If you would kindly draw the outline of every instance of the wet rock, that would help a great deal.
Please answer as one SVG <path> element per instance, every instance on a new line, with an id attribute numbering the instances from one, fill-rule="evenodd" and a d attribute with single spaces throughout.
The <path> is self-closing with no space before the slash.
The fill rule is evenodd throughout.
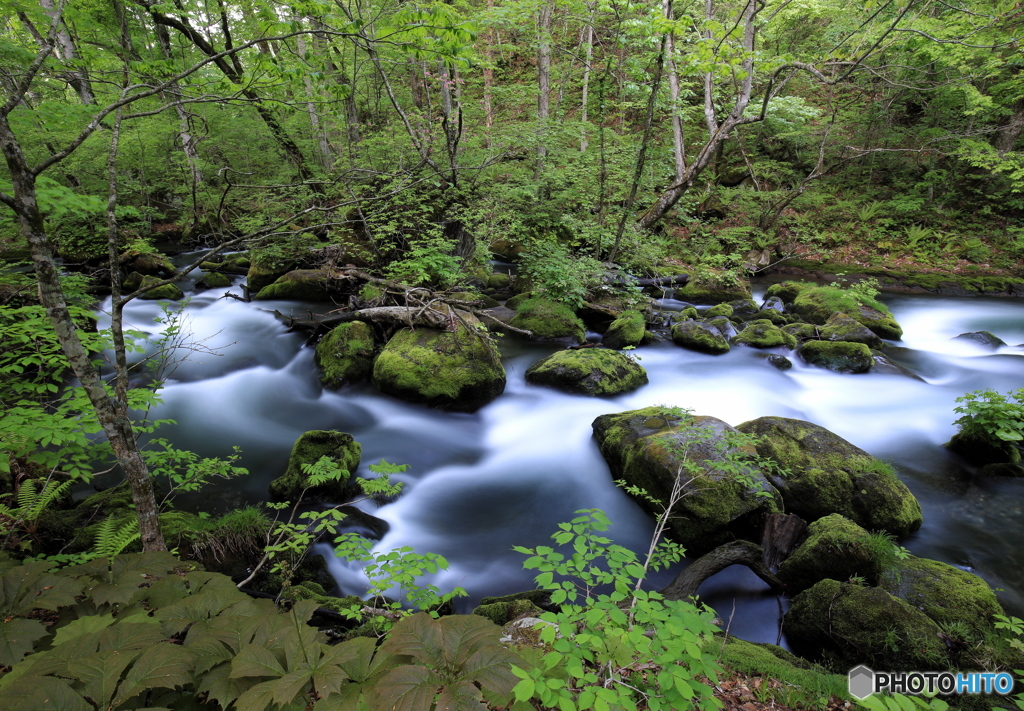
<path id="1" fill-rule="evenodd" d="M 942 627 L 949 634 L 963 641 L 975 643 L 982 641 L 994 631 L 994 617 L 1004 613 L 989 585 L 978 576 L 938 561 L 910 556 L 887 567 L 881 578 L 880 587 L 922 612 Z"/>
<path id="2" fill-rule="evenodd" d="M 945 446 L 950 450 L 975 466 L 982 466 L 1001 463 L 1018 464 L 1022 459 L 1020 450 L 1012 443 L 1003 441 L 969 432 L 957 432 Z"/>
<path id="3" fill-rule="evenodd" d="M 647 496 L 635 497 L 642 507 L 658 515 L 663 513 L 678 479 L 684 493 L 669 519 L 670 535 L 691 553 L 700 554 L 738 536 L 758 535 L 763 514 L 778 512 L 777 493 L 760 468 L 750 462 L 756 450 L 735 438 L 736 430 L 723 421 L 710 417 L 691 416 L 671 408 L 652 407 L 599 417 L 592 423 L 600 450 L 611 470 L 613 477 L 645 491 Z M 719 466 L 726 460 L 729 466 Z"/>
<path id="4" fill-rule="evenodd" d="M 833 513 L 839 513 L 868 530 L 883 530 L 900 537 L 917 530 L 923 521 L 920 505 L 892 467 L 824 428 L 810 422 L 773 416 L 760 418 L 738 425 L 737 430 L 761 438 L 756 447 L 759 455 L 777 462 L 781 469 L 769 474 L 769 480 L 780 492 L 787 512 L 796 514 L 808 521 L 813 521 Z"/>
<path id="5" fill-rule="evenodd" d="M 782 298 L 778 296 L 768 296 L 763 302 L 761 306 L 761 310 L 772 310 L 781 313 L 785 312 L 785 307 Z"/>
<path id="6" fill-rule="evenodd" d="M 215 288 L 227 288 L 231 286 L 231 279 L 224 274 L 217 272 L 208 272 L 196 284 L 196 290 Z"/>
<path id="7" fill-rule="evenodd" d="M 768 348 L 783 347 L 793 349 L 798 344 L 795 337 L 783 331 L 767 319 L 748 322 L 741 332 L 732 339 L 732 344 L 760 348 Z"/>
<path id="8" fill-rule="evenodd" d="M 902 336 L 902 329 L 882 304 L 872 301 L 868 304 L 851 291 L 831 286 L 817 286 L 800 290 L 792 302 L 792 311 L 811 323 L 825 325 L 835 313 L 843 313 L 866 327 L 882 338 L 890 340 L 899 340 Z"/>
<path id="9" fill-rule="evenodd" d="M 539 298 L 531 298 L 517 304 L 517 315 L 512 319 L 511 326 L 528 330 L 543 340 L 560 340 L 578 344 L 585 341 L 585 329 L 582 321 L 569 306 L 555 301 Z"/>
<path id="10" fill-rule="evenodd" d="M 989 331 L 978 331 L 960 334 L 953 339 L 956 340 L 961 340 L 970 342 L 990 350 L 994 351 L 1007 344 Z"/>
<path id="11" fill-rule="evenodd" d="M 825 579 L 793 598 L 791 606 L 784 619 L 787 638 L 795 651 L 809 658 L 821 658 L 834 669 L 849 669 L 860 664 L 889 671 L 910 671 L 947 670 L 950 664 L 946 646 L 941 637 L 942 631 L 936 623 L 916 608 L 880 589 Z"/>
<path id="12" fill-rule="evenodd" d="M 730 274 L 713 272 L 706 272 L 692 275 L 686 285 L 676 291 L 675 298 L 697 304 L 717 304 L 742 299 L 751 299 L 749 283 L 742 280 L 738 280 Z"/>
<path id="13" fill-rule="evenodd" d="M 637 311 L 626 311 L 611 323 L 603 337 L 603 344 L 609 348 L 619 350 L 630 346 L 634 347 L 640 345 L 643 340 L 646 326 L 643 314 Z"/>
<path id="14" fill-rule="evenodd" d="M 767 362 L 780 371 L 785 371 L 791 369 L 793 366 L 792 362 L 785 356 L 777 354 L 772 354 L 767 357 Z"/>
<path id="15" fill-rule="evenodd" d="M 882 571 L 882 562 L 871 546 L 871 536 L 868 531 L 839 514 L 831 514 L 809 524 L 806 540 L 779 566 L 778 576 L 792 593 L 807 589 L 825 578 L 843 582 L 859 577 L 871 586 L 877 584 Z"/>
<path id="16" fill-rule="evenodd" d="M 347 384 L 369 380 L 373 369 L 374 339 L 372 327 L 365 323 L 357 321 L 338 325 L 322 338 L 317 345 L 315 353 L 315 362 L 321 371 L 320 380 L 325 388 L 336 389 Z"/>
<path id="17" fill-rule="evenodd" d="M 549 386 L 566 392 L 594 396 L 612 396 L 633 390 L 648 383 L 647 373 L 640 365 L 624 354 L 613 350 L 601 348 L 586 348 L 584 349 L 560 351 L 538 361 L 527 370 L 525 375 L 527 382 Z"/>
<path id="18" fill-rule="evenodd" d="M 184 294 L 180 288 L 174 284 L 164 284 L 166 285 L 156 287 L 142 294 L 139 298 L 145 300 L 180 300 L 184 298 Z M 160 277 L 144 276 L 138 288 L 146 288 L 155 283 L 161 281 Z"/>
<path id="19" fill-rule="evenodd" d="M 460 325 L 454 333 L 423 328 L 407 329 L 397 332 L 386 345 L 373 364 L 372 381 L 379 391 L 406 401 L 446 410 L 473 412 L 497 397 L 504 391 L 506 380 L 500 356 L 493 342 L 477 332 L 475 327 Z M 467 312 L 463 318 L 476 320 Z"/>
<path id="20" fill-rule="evenodd" d="M 119 260 L 122 269 L 126 272 L 136 272 L 145 276 L 171 277 L 175 272 L 175 267 L 163 254 L 152 252 L 142 252 L 138 250 L 129 250 L 120 255 Z"/>
<path id="21" fill-rule="evenodd" d="M 839 373 L 863 373 L 869 371 L 874 362 L 870 348 L 866 345 L 859 343 L 816 341 L 808 341 L 799 346 L 796 353 L 808 364 L 826 368 Z"/>
<path id="22" fill-rule="evenodd" d="M 716 327 L 708 323 L 691 320 L 673 323 L 671 334 L 673 342 L 688 349 L 711 354 L 720 354 L 728 352 L 731 347 L 727 337 Z"/>
<path id="23" fill-rule="evenodd" d="M 828 341 L 841 341 L 864 344 L 873 349 L 881 348 L 883 344 L 881 338 L 871 330 L 844 313 L 838 312 L 829 317 L 826 323 L 819 329 L 820 339 Z"/>
<path id="24" fill-rule="evenodd" d="M 330 301 L 332 290 L 329 286 L 329 276 L 326 271 L 315 269 L 291 270 L 270 284 L 264 287 L 254 296 L 252 300 L 288 300 L 311 301 Z"/>
<path id="25" fill-rule="evenodd" d="M 350 434 L 331 430 L 315 430 L 304 433 L 294 443 L 285 473 L 270 483 L 269 492 L 272 500 L 296 502 L 306 489 L 303 499 L 307 503 L 320 500 L 335 503 L 343 502 L 350 498 L 352 491 L 349 486 L 350 475 L 358 467 L 361 457 L 361 446 Z M 308 476 L 302 471 L 302 466 L 317 463 L 323 456 L 327 456 L 346 473 L 341 479 L 309 488 Z"/>

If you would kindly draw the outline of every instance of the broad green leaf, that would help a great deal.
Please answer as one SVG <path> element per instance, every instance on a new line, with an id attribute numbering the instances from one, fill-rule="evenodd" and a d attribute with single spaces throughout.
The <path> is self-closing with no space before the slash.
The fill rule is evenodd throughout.
<path id="1" fill-rule="evenodd" d="M 445 682 L 437 672 L 422 666 L 403 665 L 389 670 L 368 691 L 368 700 L 371 708 L 387 709 L 391 711 L 423 711 L 432 708 L 435 695 L 439 687 L 443 686 Z"/>
<path id="2" fill-rule="evenodd" d="M 116 621 L 112 614 L 106 615 L 96 615 L 83 617 L 73 621 L 57 630 L 53 640 L 54 645 L 61 645 L 84 634 L 100 632 L 108 627 Z"/>
<path id="3" fill-rule="evenodd" d="M 202 676 L 196 685 L 196 690 L 201 693 L 205 693 L 212 699 L 218 702 L 222 708 L 227 709 L 232 702 L 257 683 L 256 679 L 251 677 L 234 679 L 230 677 L 231 667 L 229 663 L 225 663 L 213 668 Z"/>
<path id="4" fill-rule="evenodd" d="M 192 680 L 190 669 L 192 654 L 181 646 L 169 643 L 163 643 L 148 648 L 129 670 L 119 688 L 113 703 L 115 707 L 120 705 L 137 694 L 152 688 L 171 688 L 188 685 Z"/>
<path id="5" fill-rule="evenodd" d="M 82 693 L 101 708 L 108 707 L 120 681 L 123 672 L 142 652 L 138 650 L 121 650 L 114 649 L 102 651 L 79 659 L 68 665 L 68 671 L 84 684 Z"/>
<path id="6" fill-rule="evenodd" d="M 73 690 L 67 681 L 56 677 L 27 676 L 20 679 L 4 691 L 3 704 L 4 711 L 93 711 L 94 707 Z"/>
<path id="7" fill-rule="evenodd" d="M 155 620 L 151 623 L 121 622 L 99 633 L 99 646 L 100 650 L 111 649 L 142 649 L 159 643 L 167 639 L 162 633 L 159 625 Z"/>
<path id="8" fill-rule="evenodd" d="M 15 618 L 0 624 L 0 665 L 11 667 L 33 650 L 34 643 L 47 636 L 47 632 L 41 623 L 35 620 Z"/>
<path id="9" fill-rule="evenodd" d="M 448 685 L 441 689 L 437 701 L 437 708 L 453 711 L 486 711 L 488 707 L 479 689 L 473 684 L 467 681 L 462 681 L 455 684 Z"/>
<path id="10" fill-rule="evenodd" d="M 254 644 L 245 645 L 231 663 L 231 678 L 248 677 L 260 677 L 267 676 L 278 677 L 285 674 L 285 669 L 275 655 L 265 647 Z"/>

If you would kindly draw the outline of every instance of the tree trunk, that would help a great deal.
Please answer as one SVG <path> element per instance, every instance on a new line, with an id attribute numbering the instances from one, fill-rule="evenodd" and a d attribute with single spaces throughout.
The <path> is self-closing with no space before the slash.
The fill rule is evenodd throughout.
<path id="1" fill-rule="evenodd" d="M 583 40 L 585 55 L 584 69 L 582 83 L 581 110 L 581 130 L 580 149 L 581 153 L 586 151 L 588 145 L 587 134 L 589 82 L 593 57 L 593 45 L 594 33 L 592 12 L 591 20 L 585 27 Z"/>
<path id="2" fill-rule="evenodd" d="M 538 110 L 537 114 L 538 128 L 538 142 L 536 152 L 536 162 L 534 179 L 539 180 L 542 173 L 547 152 L 546 142 L 547 138 L 547 126 L 550 114 L 550 79 L 551 57 L 551 20 L 553 9 L 553 4 L 552 0 L 546 0 L 540 9 L 538 23 L 538 62 L 537 66 L 538 78 Z"/>
<path id="3" fill-rule="evenodd" d="M 40 5 L 47 15 L 58 23 L 55 49 L 58 56 L 69 68 L 64 74 L 84 105 L 94 105 L 96 102 L 89 78 L 85 70 L 75 66 L 78 62 L 78 54 L 77 49 L 64 18 L 57 15 L 61 12 L 53 0 L 40 0 Z"/>
<path id="4" fill-rule="evenodd" d="M 494 60 L 492 46 L 494 39 L 493 30 L 489 27 L 483 38 L 483 54 L 484 58 L 483 77 L 483 103 L 485 130 L 485 144 L 487 148 L 491 148 L 491 131 L 494 121 L 493 98 L 493 72 Z M 494 0 L 487 0 L 488 11 L 493 10 Z"/>
<path id="5" fill-rule="evenodd" d="M 303 80 L 307 96 L 306 108 L 310 119 L 312 134 L 316 141 L 321 165 L 327 172 L 333 168 L 333 158 L 328 140 L 327 134 L 317 110 L 313 85 L 308 72 L 303 72 Z M 307 55 L 307 46 L 304 35 L 297 35 L 296 40 L 296 46 L 300 59 L 305 62 Z M 296 23 L 300 19 L 295 17 Z"/>
<path id="6" fill-rule="evenodd" d="M 673 136 L 673 153 L 675 165 L 675 182 L 683 180 L 686 170 L 685 147 L 681 115 L 679 78 L 675 61 L 674 36 L 671 32 L 667 34 L 665 66 L 667 72 L 670 95 L 671 117 Z M 672 0 L 664 0 L 663 6 L 666 19 L 670 21 L 674 19 Z"/>
<path id="7" fill-rule="evenodd" d="M 137 446 L 135 435 L 125 407 L 112 399 L 77 334 L 75 324 L 68 309 L 36 196 L 35 176 L 25 160 L 20 146 L 5 116 L 0 116 L 0 147 L 8 167 L 13 186 L 14 197 L 11 206 L 17 215 L 20 232 L 29 245 L 38 281 L 40 299 L 52 324 L 63 352 L 85 391 L 116 457 L 124 470 L 130 486 L 140 528 L 143 551 L 167 550 L 161 532 L 151 476 Z"/>
<path id="8" fill-rule="evenodd" d="M 1008 124 L 999 130 L 995 142 L 995 147 L 1000 155 L 1013 150 L 1016 143 L 1021 134 L 1024 129 L 1024 98 L 1017 100 L 1014 106 L 1013 113 Z"/>
<path id="9" fill-rule="evenodd" d="M 764 554 L 761 547 L 754 543 L 742 540 L 723 544 L 689 564 L 661 593 L 667 600 L 686 600 L 696 595 L 698 589 L 704 581 L 733 564 L 743 564 L 775 590 L 780 591 L 785 587 L 763 561 Z"/>
<path id="10" fill-rule="evenodd" d="M 190 129 L 188 115 L 180 101 L 173 104 L 179 122 L 178 135 L 192 179 L 194 193 L 196 187 L 204 182 L 204 178 L 197 149 L 197 142 Z M 169 61 L 172 59 L 172 54 L 169 34 L 164 26 L 156 25 L 156 35 L 165 59 Z M 170 92 L 180 97 L 180 92 L 176 84 L 171 87 Z"/>

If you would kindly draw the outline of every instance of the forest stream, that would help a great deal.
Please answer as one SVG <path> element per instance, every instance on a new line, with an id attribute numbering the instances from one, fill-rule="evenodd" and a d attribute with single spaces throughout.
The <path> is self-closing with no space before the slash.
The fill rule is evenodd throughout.
<path id="1" fill-rule="evenodd" d="M 632 393 L 604 400 L 572 395 L 524 383 L 528 365 L 565 346 L 525 342 L 511 335 L 499 339 L 508 381 L 504 394 L 474 414 L 438 412 L 380 395 L 368 385 L 332 392 L 321 389 L 311 347 L 303 347 L 304 335 L 290 333 L 272 312 L 303 314 L 325 306 L 280 302 L 243 303 L 215 289 L 191 295 L 180 322 L 192 346 L 179 348 L 151 418 L 176 420 L 159 434 L 203 456 L 227 456 L 237 444 L 250 477 L 204 490 L 202 499 L 184 504 L 214 511 L 266 500 L 268 483 L 283 472 L 292 443 L 306 430 L 331 429 L 350 432 L 363 447 L 360 475 L 382 458 L 411 467 L 393 478 L 405 483 L 404 493 L 391 504 L 359 504 L 390 527 L 377 549 L 405 546 L 446 556 L 451 568 L 431 581 L 443 589 L 461 585 L 471 595 L 458 604 L 466 613 L 483 597 L 533 588 L 532 578 L 512 546 L 545 544 L 559 522 L 569 520 L 577 509 L 601 508 L 611 517 L 616 542 L 646 552 L 654 522 L 613 483 L 591 433 L 596 416 L 654 405 L 675 405 L 736 424 L 772 414 L 815 422 L 895 466 L 924 509 L 924 526 L 902 543 L 915 555 L 937 559 L 976 573 L 994 587 L 1008 612 L 1024 617 L 1024 479 L 978 479 L 942 447 L 954 432 L 956 397 L 984 387 L 1004 391 L 1024 387 L 1024 345 L 1010 345 L 994 351 L 952 337 L 965 332 L 988 330 L 1009 344 L 1024 344 L 1024 301 L 1014 299 L 881 295 L 904 330 L 903 341 L 887 344 L 886 355 L 904 370 L 847 375 L 805 365 L 789 353 L 795 367 L 783 373 L 766 362 L 767 351 L 740 347 L 718 357 L 686 350 L 667 342 L 634 350 L 651 383 Z M 752 641 L 777 642 L 784 605 L 750 570 L 736 566 L 705 582 L 700 593 L 738 636 Z M 149 335 L 148 353 L 155 352 L 162 329 L 160 302 L 135 301 L 126 308 L 126 322 Z M 361 594 L 367 584 L 360 570 L 333 556 L 327 544 L 319 545 L 343 594 Z M 667 583 L 676 571 L 653 578 L 656 585 Z M 679 308 L 680 302 L 663 300 L 665 309 Z M 230 291 L 241 296 L 240 276 Z M 755 284 L 755 301 L 767 286 Z"/>

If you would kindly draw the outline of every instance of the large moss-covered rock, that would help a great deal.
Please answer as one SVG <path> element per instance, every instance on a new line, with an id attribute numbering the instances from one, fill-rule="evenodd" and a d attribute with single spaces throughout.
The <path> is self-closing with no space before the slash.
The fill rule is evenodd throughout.
<path id="1" fill-rule="evenodd" d="M 231 286 L 231 279 L 223 273 L 212 271 L 205 274 L 196 284 L 196 289 L 226 288 Z"/>
<path id="2" fill-rule="evenodd" d="M 603 336 L 603 344 L 609 348 L 620 350 L 627 347 L 636 347 L 642 342 L 646 328 L 643 314 L 637 311 L 626 311 L 612 322 Z"/>
<path id="3" fill-rule="evenodd" d="M 517 308 L 518 313 L 511 321 L 512 326 L 528 330 L 539 338 L 549 340 L 565 340 L 575 343 L 582 343 L 585 339 L 585 328 L 582 321 L 569 306 L 552 300 L 537 298 L 522 301 Z"/>
<path id="4" fill-rule="evenodd" d="M 306 432 L 297 439 L 293 446 L 285 473 L 270 483 L 269 491 L 272 499 L 278 501 L 286 500 L 294 503 L 308 486 L 308 477 L 302 470 L 302 465 L 317 463 L 324 455 L 332 459 L 346 474 L 338 480 L 319 485 L 308 489 L 302 499 L 306 502 L 324 500 L 332 502 L 343 502 L 350 497 L 349 479 L 358 466 L 361 458 L 361 445 L 349 434 L 331 430 L 315 430 Z"/>
<path id="5" fill-rule="evenodd" d="M 784 619 L 784 629 L 793 650 L 810 658 L 821 658 L 837 671 L 845 671 L 859 664 L 886 671 L 947 670 L 950 664 L 945 644 L 940 637 L 941 631 L 937 624 L 916 608 L 880 589 L 825 579 L 793 598 L 791 606 Z"/>
<path id="6" fill-rule="evenodd" d="M 791 349 L 795 348 L 797 344 L 796 337 L 784 331 L 767 319 L 759 319 L 748 323 L 731 342 L 735 345 L 741 345 L 756 348 L 766 348 L 783 347 Z"/>
<path id="7" fill-rule="evenodd" d="M 365 323 L 357 321 L 338 325 L 321 339 L 316 348 L 315 360 L 321 371 L 321 382 L 326 388 L 335 389 L 347 384 L 368 380 L 372 374 L 374 349 L 374 337 L 372 327 Z"/>
<path id="8" fill-rule="evenodd" d="M 738 430 L 761 438 L 756 447 L 759 455 L 778 462 L 780 469 L 769 475 L 771 483 L 780 491 L 787 512 L 795 513 L 809 522 L 834 513 L 839 513 L 868 530 L 883 530 L 898 536 L 905 536 L 919 528 L 923 520 L 920 506 L 915 497 L 899 479 L 892 467 L 824 428 L 806 421 L 771 416 L 759 418 L 739 425 Z"/>
<path id="9" fill-rule="evenodd" d="M 863 373 L 868 371 L 874 363 L 874 358 L 869 347 L 861 343 L 851 343 L 843 341 L 809 341 L 800 345 L 797 351 L 802 360 L 808 364 L 826 368 L 839 373 Z"/>
<path id="10" fill-rule="evenodd" d="M 775 490 L 751 459 L 756 451 L 736 437 L 736 430 L 723 421 L 710 417 L 691 416 L 671 408 L 650 407 L 644 409 L 597 417 L 593 425 L 600 449 L 615 479 L 623 479 L 630 485 L 644 490 L 648 495 L 636 497 L 641 506 L 658 515 L 663 513 L 678 479 L 684 493 L 669 518 L 671 535 L 692 553 L 701 554 L 734 537 L 759 534 L 763 514 L 780 511 Z"/>
<path id="11" fill-rule="evenodd" d="M 154 252 L 144 252 L 137 250 L 128 250 L 120 255 L 119 260 L 122 269 L 127 272 L 137 272 L 143 275 L 166 277 L 172 276 L 175 271 L 174 265 L 162 254 Z"/>
<path id="12" fill-rule="evenodd" d="M 180 288 L 174 284 L 166 284 L 151 289 L 140 296 L 139 299 L 150 300 L 157 300 L 161 299 L 170 300 L 180 300 L 184 298 L 184 294 Z M 160 277 L 148 276 L 143 276 L 139 288 L 147 288 L 156 283 L 161 281 Z"/>
<path id="13" fill-rule="evenodd" d="M 881 348 L 883 344 L 881 338 L 871 330 L 856 320 L 841 312 L 837 312 L 830 316 L 824 326 L 820 328 L 819 332 L 821 340 L 834 341 L 841 341 L 864 344 L 873 349 Z"/>
<path id="14" fill-rule="evenodd" d="M 1021 461 L 1021 453 L 1013 443 L 1003 441 L 969 432 L 957 432 L 945 446 L 949 449 L 969 462 L 977 466 L 1006 463 L 1015 464 Z"/>
<path id="15" fill-rule="evenodd" d="M 312 301 L 329 301 L 331 293 L 328 281 L 328 273 L 322 270 L 291 270 L 263 288 L 252 298 L 256 300 L 289 300 Z"/>
<path id="16" fill-rule="evenodd" d="M 844 313 L 868 328 L 882 338 L 898 341 L 902 336 L 902 329 L 885 306 L 879 302 L 859 295 L 850 290 L 829 286 L 818 286 L 801 290 L 795 297 L 792 304 L 792 310 L 809 322 L 824 326 L 833 314 L 839 312 Z"/>
<path id="17" fill-rule="evenodd" d="M 672 341 L 676 344 L 692 350 L 716 355 L 728 352 L 731 347 L 728 339 L 721 330 L 708 323 L 692 320 L 673 323 L 671 330 Z"/>
<path id="18" fill-rule="evenodd" d="M 751 299 L 750 283 L 737 279 L 729 273 L 709 272 L 693 274 L 685 285 L 676 291 L 675 298 L 695 304 L 717 304 L 742 299 Z"/>
<path id="19" fill-rule="evenodd" d="M 868 531 L 839 514 L 832 514 L 811 523 L 808 528 L 807 537 L 780 565 L 778 575 L 791 593 L 799 592 L 812 586 L 823 579 L 830 579 L 843 582 L 859 576 L 869 585 L 877 584 L 882 569 L 881 560 L 871 545 L 872 537 Z"/>
<path id="20" fill-rule="evenodd" d="M 461 326 L 454 332 L 444 332 L 423 328 L 398 331 L 388 342 L 375 361 L 371 379 L 379 391 L 406 401 L 447 410 L 471 412 L 490 402 L 504 391 L 506 380 L 499 353 L 493 343 L 474 327 Z"/>
<path id="21" fill-rule="evenodd" d="M 611 396 L 633 390 L 649 382 L 646 371 L 632 359 L 617 351 L 600 348 L 583 348 L 585 349 L 559 351 L 534 363 L 526 372 L 525 377 L 528 382 L 552 387 L 567 392 L 595 396 Z"/>
<path id="22" fill-rule="evenodd" d="M 880 587 L 922 612 L 945 629 L 951 636 L 961 637 L 962 641 L 979 642 L 993 632 L 994 616 L 1004 614 L 991 587 L 978 576 L 938 561 L 909 556 L 890 565 L 882 575 Z"/>
<path id="23" fill-rule="evenodd" d="M 259 260 L 252 260 L 246 273 L 248 289 L 251 294 L 258 294 L 261 290 L 289 272 L 296 266 L 294 263 L 288 264 L 278 264 L 270 265 L 263 263 Z"/>

